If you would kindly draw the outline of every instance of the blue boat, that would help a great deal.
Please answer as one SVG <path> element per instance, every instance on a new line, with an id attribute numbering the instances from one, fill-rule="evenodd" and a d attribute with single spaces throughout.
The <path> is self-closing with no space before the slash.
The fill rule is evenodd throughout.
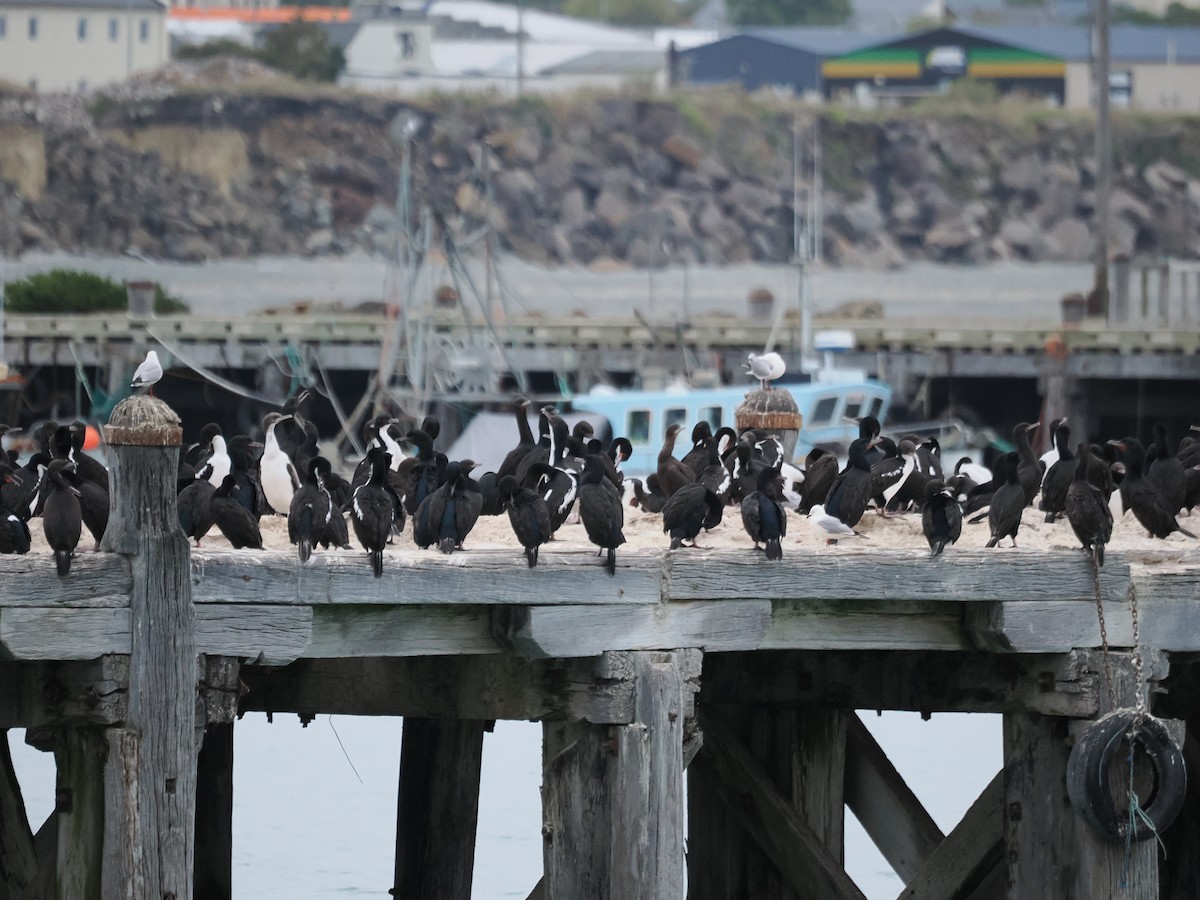
<path id="1" fill-rule="evenodd" d="M 691 428 L 702 419 L 708 421 L 713 431 L 722 426 L 736 428 L 735 411 L 755 385 L 695 388 L 684 386 L 659 390 L 619 390 L 603 386 L 573 398 L 572 405 L 575 411 L 603 416 L 609 422 L 613 437 L 625 436 L 633 446 L 632 457 L 622 467 L 634 476 L 654 471 L 666 429 L 677 421 L 686 428 L 677 445 L 677 457 L 687 450 Z M 849 377 L 832 379 L 818 378 L 810 382 L 790 384 L 774 383 L 773 389 L 790 391 L 802 416 L 802 426 L 796 443 L 795 456 L 802 459 L 814 446 L 845 447 L 858 435 L 857 419 L 869 414 L 884 422 L 893 392 L 887 384 L 850 373 L 837 373 Z"/>

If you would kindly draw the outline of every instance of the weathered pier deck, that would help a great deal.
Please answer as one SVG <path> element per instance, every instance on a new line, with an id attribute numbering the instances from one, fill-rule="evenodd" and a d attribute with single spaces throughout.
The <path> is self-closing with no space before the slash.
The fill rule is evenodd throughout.
<path id="1" fill-rule="evenodd" d="M 769 564 L 745 551 L 622 552 L 615 577 L 607 577 L 589 554 L 556 553 L 531 571 L 515 553 L 436 554 L 389 550 L 383 578 L 373 579 L 364 558 L 318 555 L 302 566 L 293 553 L 191 550 L 175 524 L 174 482 L 178 427 L 118 410 L 107 432 L 113 464 L 113 515 L 100 554 L 81 554 L 61 580 L 45 557 L 0 558 L 0 729 L 26 728 L 30 743 L 54 752 L 59 771 L 56 810 L 39 829 L 25 821 L 6 747 L 0 740 L 0 898 L 217 898 L 230 896 L 232 764 L 238 710 L 404 716 L 394 896 L 435 900 L 469 898 L 483 733 L 496 718 L 542 721 L 544 877 L 529 896 L 567 900 L 862 897 L 842 868 L 843 817 L 849 807 L 906 884 L 903 898 L 1179 898 L 1196 896 L 1200 799 L 1189 785 L 1182 816 L 1164 832 L 1165 858 L 1154 840 L 1129 845 L 1101 837 L 1071 810 L 1065 782 L 1071 741 L 1110 709 L 1144 703 L 1168 721 L 1189 763 L 1197 759 L 1200 561 L 1179 554 L 1111 555 L 1097 578 L 1084 554 L 954 552 L 932 561 L 921 551 L 854 550 Z M 852 712 L 857 709 L 990 712 L 1004 715 L 1004 766 L 952 833 L 943 835 Z"/>

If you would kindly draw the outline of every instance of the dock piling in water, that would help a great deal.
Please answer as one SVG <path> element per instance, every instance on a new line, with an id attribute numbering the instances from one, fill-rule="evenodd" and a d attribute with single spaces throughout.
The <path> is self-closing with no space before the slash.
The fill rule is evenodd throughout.
<path id="1" fill-rule="evenodd" d="M 104 432 L 111 456 L 112 495 L 110 521 L 102 543 L 103 550 L 119 554 L 129 561 L 132 578 L 130 597 L 131 643 L 128 716 L 124 728 L 110 731 L 105 779 L 103 896 L 191 899 L 193 886 L 197 775 L 197 715 L 199 682 L 187 540 L 177 523 L 176 480 L 182 433 L 178 418 L 167 404 L 148 396 L 131 396 L 116 407 Z"/>

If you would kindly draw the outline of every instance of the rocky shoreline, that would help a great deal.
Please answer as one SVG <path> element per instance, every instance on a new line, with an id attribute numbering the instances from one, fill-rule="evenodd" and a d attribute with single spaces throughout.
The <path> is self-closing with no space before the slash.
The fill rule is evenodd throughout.
<path id="1" fill-rule="evenodd" d="M 393 254 L 397 235 L 396 194 L 405 143 L 397 126 L 410 119 L 413 210 L 429 209 L 437 247 L 444 235 L 477 242 L 490 226 L 501 249 L 537 265 L 582 265 L 596 270 L 787 261 L 793 253 L 793 195 L 806 196 L 812 185 L 792 177 L 793 124 L 804 152 L 811 146 L 815 113 L 724 93 L 656 99 L 601 97 L 508 102 L 455 96 L 420 106 L 360 95 L 305 96 L 152 83 L 119 97 L 0 97 L 0 253 L 13 258 L 29 252 L 127 253 L 165 260 L 196 261 L 287 254 Z M 906 111 L 853 118 L 828 109 L 820 115 L 825 260 L 836 266 L 885 269 L 916 261 L 974 264 L 1000 260 L 1079 262 L 1091 256 L 1095 194 L 1089 121 L 1047 110 L 963 113 Z M 1200 241 L 1200 161 L 1194 152 L 1200 126 L 1190 118 L 1118 120 L 1111 250 L 1133 256 L 1194 256 Z"/>

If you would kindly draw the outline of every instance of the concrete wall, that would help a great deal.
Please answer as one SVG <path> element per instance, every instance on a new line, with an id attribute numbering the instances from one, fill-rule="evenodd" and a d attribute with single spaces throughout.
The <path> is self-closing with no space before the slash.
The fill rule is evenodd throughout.
<path id="1" fill-rule="evenodd" d="M 155 151 L 170 166 L 206 177 L 212 180 L 227 197 L 232 195 L 233 184 L 250 173 L 246 139 L 242 132 L 228 129 L 202 129 L 180 126 L 153 126 L 133 131 L 118 129 L 106 129 L 103 135 L 107 140 L 125 145 L 140 152 Z"/>
<path id="2" fill-rule="evenodd" d="M 1200 65 L 1193 63 L 1179 63 L 1171 65 L 1160 63 L 1133 63 L 1114 61 L 1109 70 L 1114 73 L 1132 72 L 1132 101 L 1129 107 L 1145 111 L 1184 112 L 1200 112 Z M 1090 67 L 1086 62 L 1068 62 L 1066 74 L 1066 107 L 1074 109 L 1087 109 L 1091 106 Z"/>
<path id="3" fill-rule="evenodd" d="M 0 180 L 12 182 L 26 200 L 37 200 L 44 190 L 47 179 L 44 141 L 41 131 L 12 126 L 0 126 Z"/>
<path id="4" fill-rule="evenodd" d="M 4 22 L 0 45 L 0 80 L 45 91 L 73 91 L 94 88 L 126 79 L 129 74 L 155 69 L 164 64 L 168 57 L 165 10 L 129 10 L 116 5 L 111 9 L 74 9 L 30 4 L 29 6 L 0 8 L 0 18 Z M 31 21 L 36 22 L 36 35 L 31 36 Z"/>

